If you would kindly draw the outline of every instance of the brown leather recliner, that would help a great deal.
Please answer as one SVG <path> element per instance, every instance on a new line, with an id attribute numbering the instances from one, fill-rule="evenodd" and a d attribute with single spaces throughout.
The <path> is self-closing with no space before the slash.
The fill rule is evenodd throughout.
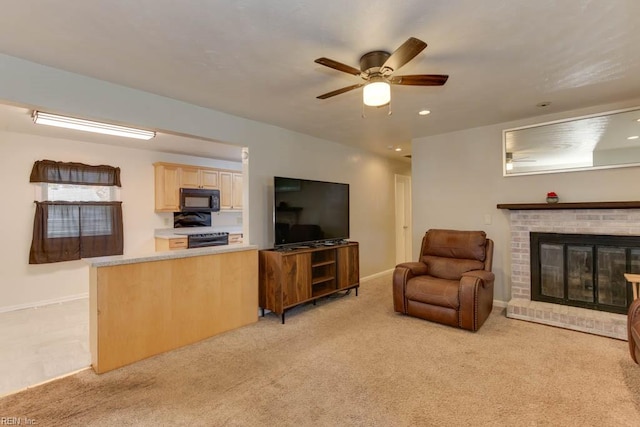
<path id="1" fill-rule="evenodd" d="M 629 308 L 628 315 L 628 340 L 630 353 L 633 360 L 638 364 L 640 364 L 640 298 L 633 301 Z"/>
<path id="2" fill-rule="evenodd" d="M 424 319 L 477 332 L 491 313 L 493 304 L 493 290 L 495 277 L 492 272 L 493 240 L 487 239 L 484 231 L 465 231 L 432 229 L 427 231 L 423 239 L 418 262 L 409 262 L 396 265 L 393 276 L 393 295 L 395 311 Z"/>

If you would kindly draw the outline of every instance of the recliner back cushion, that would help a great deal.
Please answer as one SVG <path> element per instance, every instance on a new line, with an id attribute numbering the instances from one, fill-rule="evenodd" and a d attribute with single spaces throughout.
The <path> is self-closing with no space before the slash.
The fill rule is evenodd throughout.
<path id="1" fill-rule="evenodd" d="M 484 270 L 484 263 L 478 260 L 466 259 L 448 258 L 428 255 L 422 257 L 422 262 L 428 266 L 428 274 L 435 277 L 452 280 L 460 280 L 463 273 L 474 270 Z"/>
<path id="2" fill-rule="evenodd" d="M 470 231 L 444 230 L 432 229 L 427 232 L 423 240 L 422 251 L 423 256 L 429 255 L 433 256 L 449 258 L 457 258 L 484 262 L 486 258 L 486 233 L 483 231 Z"/>

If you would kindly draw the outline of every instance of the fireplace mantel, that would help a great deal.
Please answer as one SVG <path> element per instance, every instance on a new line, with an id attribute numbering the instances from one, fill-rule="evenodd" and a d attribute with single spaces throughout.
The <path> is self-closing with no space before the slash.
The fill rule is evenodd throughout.
<path id="1" fill-rule="evenodd" d="M 504 204 L 497 204 L 497 209 L 520 210 L 540 210 L 563 209 L 636 209 L 640 208 L 640 201 L 615 201 L 613 202 L 582 202 L 560 203 L 526 203 Z"/>

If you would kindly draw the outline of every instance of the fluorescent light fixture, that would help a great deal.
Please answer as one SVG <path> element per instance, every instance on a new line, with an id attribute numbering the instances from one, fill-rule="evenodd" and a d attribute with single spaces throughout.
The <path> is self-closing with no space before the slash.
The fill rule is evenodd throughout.
<path id="1" fill-rule="evenodd" d="M 386 105 L 390 102 L 390 87 L 389 83 L 379 76 L 378 78 L 372 78 L 370 82 L 365 85 L 363 89 L 363 101 L 365 105 L 375 107 Z"/>
<path id="2" fill-rule="evenodd" d="M 91 132 L 138 139 L 149 140 L 155 136 L 155 132 L 133 128 L 98 122 L 63 116 L 38 111 L 34 111 L 33 116 L 34 123 L 71 129 Z"/>
<path id="3" fill-rule="evenodd" d="M 636 135 L 632 136 L 630 136 L 626 139 L 631 140 L 639 139 L 640 137 L 640 136 Z"/>
<path id="4" fill-rule="evenodd" d="M 401 147 L 397 147 L 396 146 L 395 151 L 398 152 L 402 151 L 402 148 Z"/>
<path id="5" fill-rule="evenodd" d="M 418 112 L 418 114 L 422 116 L 425 116 L 430 114 L 430 110 L 427 110 L 425 109 Z"/>

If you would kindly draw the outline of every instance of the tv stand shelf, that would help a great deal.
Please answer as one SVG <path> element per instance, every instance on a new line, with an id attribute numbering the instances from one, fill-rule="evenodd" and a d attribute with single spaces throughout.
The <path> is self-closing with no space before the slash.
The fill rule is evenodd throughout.
<path id="1" fill-rule="evenodd" d="M 324 262 L 314 263 L 312 266 L 313 268 L 322 266 L 326 265 L 330 265 L 335 264 L 335 261 L 326 261 Z"/>
<path id="2" fill-rule="evenodd" d="M 359 246 L 357 242 L 350 242 L 345 244 L 312 248 L 303 248 L 286 251 L 273 249 L 259 251 L 259 300 L 263 315 L 265 309 L 280 315 L 284 324 L 286 310 L 304 303 L 313 302 L 320 298 L 343 291 L 355 288 L 357 297 L 359 285 Z"/>
<path id="3" fill-rule="evenodd" d="M 312 283 L 314 285 L 322 284 L 322 283 L 335 280 L 335 277 L 333 276 L 322 276 L 324 277 L 313 278 Z"/>

